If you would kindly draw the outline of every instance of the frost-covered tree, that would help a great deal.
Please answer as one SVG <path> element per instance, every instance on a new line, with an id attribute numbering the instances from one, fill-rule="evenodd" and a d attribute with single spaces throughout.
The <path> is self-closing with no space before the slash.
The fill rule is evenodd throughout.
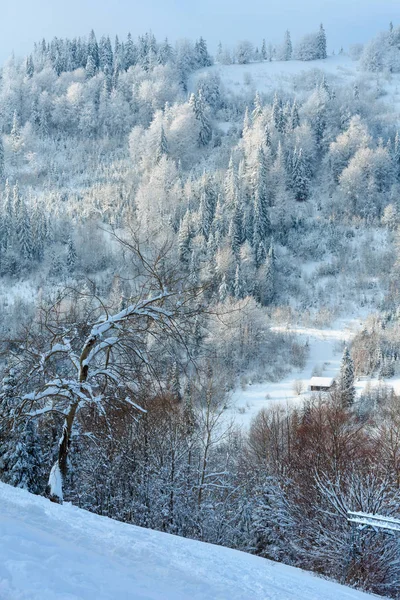
<path id="1" fill-rule="evenodd" d="M 71 236 L 68 238 L 67 247 L 67 258 L 66 256 L 67 266 L 68 270 L 70 273 L 74 271 L 75 267 L 76 267 L 77 257 L 75 246 Z"/>
<path id="2" fill-rule="evenodd" d="M 208 67 L 212 65 L 212 60 L 208 52 L 207 44 L 204 38 L 200 37 L 200 39 L 196 42 L 195 47 L 195 58 L 198 68 Z"/>
<path id="3" fill-rule="evenodd" d="M 325 30 L 322 23 L 321 22 L 320 27 L 318 34 L 318 41 L 317 39 L 318 47 L 318 58 L 322 59 L 326 59 L 327 57 L 327 43 Z"/>
<path id="4" fill-rule="evenodd" d="M 354 384 L 354 364 L 347 346 L 346 346 L 343 353 L 338 384 L 338 390 L 343 406 L 351 406 L 354 402 L 356 394 Z"/>
<path id="5" fill-rule="evenodd" d="M 287 61 L 291 60 L 293 51 L 290 32 L 287 30 L 284 35 L 284 38 L 283 43 L 280 49 L 279 48 L 278 59 L 280 60 Z"/>
<path id="6" fill-rule="evenodd" d="M 235 53 L 238 64 L 246 64 L 250 63 L 253 58 L 254 54 L 254 48 L 251 42 L 245 40 L 238 43 L 236 49 Z"/>
<path id="7" fill-rule="evenodd" d="M 212 136 L 212 130 L 208 114 L 208 110 L 201 90 L 196 94 L 192 94 L 190 100 L 190 104 L 192 107 L 196 118 L 199 122 L 200 126 L 199 133 L 199 145 L 204 146 L 208 145 L 211 140 Z"/>
<path id="8" fill-rule="evenodd" d="M 303 202 L 308 199 L 310 187 L 310 178 L 307 165 L 302 148 L 299 149 L 295 148 L 292 159 L 291 172 L 291 186 L 295 196 L 295 199 L 299 202 Z"/>

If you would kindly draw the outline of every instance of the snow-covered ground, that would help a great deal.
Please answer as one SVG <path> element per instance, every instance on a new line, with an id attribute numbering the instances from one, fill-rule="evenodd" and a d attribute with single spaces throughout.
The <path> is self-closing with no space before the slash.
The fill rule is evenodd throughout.
<path id="1" fill-rule="evenodd" d="M 217 64 L 200 70 L 193 77 L 197 79 L 202 73 L 210 72 L 218 74 L 225 88 L 233 92 L 239 93 L 253 88 L 261 93 L 270 93 L 271 90 L 293 88 L 296 84 L 296 76 L 304 79 L 318 71 L 322 71 L 333 76 L 341 83 L 354 80 L 357 75 L 357 69 L 358 63 L 346 55 L 329 56 L 326 60 L 318 60 L 305 62 L 296 60 L 286 61 L 259 62 L 241 65 L 240 64 L 222 65 Z"/>
<path id="2" fill-rule="evenodd" d="M 309 344 L 309 354 L 304 368 L 300 370 L 294 370 L 279 382 L 266 382 L 254 384 L 249 384 L 244 388 L 237 388 L 231 396 L 229 412 L 233 416 L 236 423 L 248 428 L 253 418 L 261 409 L 279 405 L 283 408 L 289 408 L 302 403 L 306 398 L 310 397 L 310 380 L 312 376 L 335 378 L 339 373 L 344 346 L 350 343 L 355 334 L 363 327 L 363 321 L 366 316 L 366 312 L 358 317 L 352 316 L 340 318 L 329 328 L 311 328 L 296 326 L 277 326 L 271 328 L 276 331 L 292 333 L 296 334 L 301 342 Z M 364 377 L 356 380 L 355 385 L 357 396 L 361 394 L 367 385 L 374 387 L 384 384 L 393 388 L 396 393 L 400 395 L 400 375 L 384 380 L 372 377 Z M 296 382 L 301 383 L 301 394 L 296 393 L 295 386 Z"/>
<path id="3" fill-rule="evenodd" d="M 307 572 L 236 551 L 132 526 L 87 512 L 70 505 L 57 506 L 42 498 L 0 483 L 0 600 L 240 600 L 360 600 L 371 596 L 317 577 Z"/>
<path id="4" fill-rule="evenodd" d="M 309 354 L 304 368 L 300 370 L 293 370 L 284 380 L 277 382 L 266 382 L 257 384 L 247 385 L 245 389 L 237 389 L 232 395 L 230 405 L 236 422 L 247 427 L 253 418 L 262 408 L 269 407 L 273 404 L 279 404 L 283 407 L 292 405 L 303 401 L 309 394 L 309 383 L 312 376 L 334 377 L 338 374 L 344 345 L 352 339 L 358 329 L 362 326 L 362 322 L 359 318 L 348 317 L 337 320 L 331 328 L 311 328 L 292 326 L 279 326 L 273 327 L 274 330 L 296 334 L 303 343 L 308 343 L 309 349 Z M 303 390 L 299 396 L 294 389 L 295 380 L 301 382 Z"/>
<path id="5" fill-rule="evenodd" d="M 305 89 L 311 90 L 321 79 L 321 73 L 325 74 L 330 81 L 340 85 L 367 82 L 370 89 L 376 89 L 376 93 L 383 101 L 400 110 L 400 74 L 380 73 L 365 73 L 360 69 L 358 61 L 352 59 L 348 54 L 329 56 L 326 60 L 302 61 L 295 60 L 287 61 L 258 62 L 242 65 L 238 64 L 226 65 L 217 64 L 197 71 L 192 75 L 189 81 L 189 92 L 195 91 L 198 79 L 208 73 L 218 75 L 225 90 L 235 95 L 253 96 L 256 92 L 270 94 L 276 91 L 288 91 L 300 99 Z M 219 123 L 220 128 L 225 131 L 229 129 L 231 123 Z"/>

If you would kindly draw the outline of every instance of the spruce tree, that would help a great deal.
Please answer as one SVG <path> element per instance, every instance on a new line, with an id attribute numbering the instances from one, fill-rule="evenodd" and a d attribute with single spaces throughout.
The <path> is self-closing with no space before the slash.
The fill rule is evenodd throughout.
<path id="1" fill-rule="evenodd" d="M 208 179 L 206 173 L 203 176 L 203 188 L 201 194 L 199 211 L 200 225 L 200 232 L 204 237 L 206 241 L 208 240 L 211 230 L 214 217 L 215 207 L 215 197 L 213 191 L 208 184 Z"/>
<path id="2" fill-rule="evenodd" d="M 7 472 L 4 480 L 15 487 L 25 489 L 36 494 L 41 491 L 41 466 L 43 459 L 36 428 L 32 421 L 28 421 L 26 425 L 22 431 L 15 431 L 11 434 L 14 442 L 12 446 L 4 456 L 3 459 L 7 466 Z"/>
<path id="3" fill-rule="evenodd" d="M 318 47 L 318 58 L 321 59 L 326 59 L 327 57 L 327 45 L 326 34 L 322 22 L 318 33 L 317 43 Z"/>
<path id="4" fill-rule="evenodd" d="M 267 48 L 265 39 L 263 39 L 261 50 L 261 56 L 264 61 L 267 60 L 268 56 Z"/>
<path id="5" fill-rule="evenodd" d="M 300 120 L 299 113 L 296 101 L 294 101 L 291 109 L 290 122 L 290 128 L 293 130 L 300 126 Z"/>
<path id="6" fill-rule="evenodd" d="M 292 186 L 296 201 L 303 202 L 308 200 L 310 183 L 307 165 L 301 147 L 298 151 L 296 147 L 293 154 L 291 174 Z"/>
<path id="7" fill-rule="evenodd" d="M 238 194 L 238 181 L 236 172 L 235 167 L 233 162 L 233 158 L 231 155 L 228 168 L 225 179 L 224 186 L 225 197 L 226 203 L 229 208 L 233 208 L 236 198 Z"/>
<path id="8" fill-rule="evenodd" d="M 91 57 L 95 72 L 98 70 L 99 66 L 99 50 L 98 45 L 95 34 L 93 28 L 90 33 L 88 42 L 87 49 L 88 58 Z"/>
<path id="9" fill-rule="evenodd" d="M 16 111 L 14 111 L 12 128 L 10 133 L 11 141 L 11 147 L 13 154 L 13 161 L 14 165 L 17 165 L 19 155 L 22 149 L 23 143 L 18 118 Z"/>
<path id="10" fill-rule="evenodd" d="M 275 258 L 272 243 L 265 261 L 265 271 L 264 294 L 264 303 L 269 304 L 273 301 L 275 294 Z"/>
<path id="11" fill-rule="evenodd" d="M 258 92 L 257 91 L 255 96 L 254 103 L 254 108 L 252 114 L 252 120 L 254 124 L 261 116 L 262 118 L 262 105 L 260 96 Z"/>
<path id="12" fill-rule="evenodd" d="M 131 33 L 128 33 L 126 41 L 124 45 L 124 67 L 127 71 L 130 67 L 135 65 L 138 59 L 138 51 L 133 41 Z"/>
<path id="13" fill-rule="evenodd" d="M 195 59 L 197 67 L 200 68 L 207 67 L 212 65 L 212 61 L 207 49 L 207 45 L 205 40 L 201 36 L 200 39 L 196 42 L 195 47 Z"/>
<path id="14" fill-rule="evenodd" d="M 235 274 L 234 287 L 234 296 L 237 300 L 241 299 L 245 296 L 245 292 L 243 284 L 242 279 L 241 271 L 239 263 L 237 263 Z"/>
<path id="15" fill-rule="evenodd" d="M 292 56 L 293 49 L 292 47 L 291 36 L 289 30 L 286 30 L 284 37 L 283 48 L 283 55 L 282 57 L 284 61 L 288 61 L 291 60 Z"/>
<path id="16" fill-rule="evenodd" d="M 76 265 L 77 257 L 75 247 L 71 235 L 68 239 L 67 246 L 67 269 L 71 274 L 74 270 Z"/>
<path id="17" fill-rule="evenodd" d="M 158 143 L 156 153 L 156 160 L 158 164 L 163 156 L 168 156 L 168 143 L 163 125 L 161 125 L 159 142 Z"/>
<path id="18" fill-rule="evenodd" d="M 339 378 L 339 382 L 338 389 L 343 406 L 351 406 L 354 402 L 356 394 L 354 384 L 354 366 L 353 361 L 351 358 L 349 350 L 346 345 L 343 354 Z"/>
<path id="19" fill-rule="evenodd" d="M 86 73 L 86 77 L 89 79 L 95 76 L 96 72 L 96 68 L 93 56 L 89 53 L 87 60 L 86 66 L 85 69 Z"/>
<path id="20" fill-rule="evenodd" d="M 182 262 L 187 263 L 189 262 L 190 254 L 191 236 L 190 217 L 190 213 L 188 209 L 182 220 L 179 228 L 178 237 L 178 245 L 179 257 Z"/>
<path id="21" fill-rule="evenodd" d="M 230 225 L 230 232 L 231 244 L 232 250 L 235 255 L 238 255 L 240 247 L 244 240 L 243 229 L 243 209 L 240 201 L 238 196 L 235 201 L 234 209 L 233 214 Z"/>
<path id="22" fill-rule="evenodd" d="M 285 130 L 285 122 L 283 108 L 282 100 L 278 97 L 277 93 L 275 93 L 272 110 L 273 116 L 273 121 L 276 129 L 279 133 L 283 133 Z"/>
<path id="23" fill-rule="evenodd" d="M 221 284 L 220 284 L 218 292 L 219 302 L 224 302 L 228 296 L 229 294 L 229 290 L 226 279 L 226 274 L 224 274 L 222 278 Z"/>
<path id="24" fill-rule="evenodd" d="M 29 260 L 33 257 L 32 237 L 31 224 L 30 219 L 26 205 L 24 200 L 21 200 L 20 211 L 18 217 L 17 228 L 18 226 L 18 238 L 20 250 L 22 256 L 25 260 Z"/>
<path id="25" fill-rule="evenodd" d="M 211 140 L 212 136 L 212 131 L 210 121 L 209 122 L 207 107 L 201 90 L 199 90 L 197 94 L 192 94 L 189 102 L 194 112 L 196 119 L 200 122 L 199 139 L 199 145 L 204 146 L 208 145 Z"/>

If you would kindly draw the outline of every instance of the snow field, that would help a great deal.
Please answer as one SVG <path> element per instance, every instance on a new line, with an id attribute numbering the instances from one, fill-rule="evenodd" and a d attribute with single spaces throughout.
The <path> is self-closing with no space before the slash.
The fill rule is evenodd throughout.
<path id="1" fill-rule="evenodd" d="M 251 600 L 363 600 L 371 596 L 323 579 L 304 571 L 237 551 L 133 526 L 96 515 L 67 504 L 60 506 L 24 491 L 0 483 L 0 600 Z"/>

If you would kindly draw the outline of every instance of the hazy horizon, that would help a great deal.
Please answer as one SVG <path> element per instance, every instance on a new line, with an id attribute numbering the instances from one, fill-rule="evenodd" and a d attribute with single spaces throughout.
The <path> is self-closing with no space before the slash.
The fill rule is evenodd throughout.
<path id="1" fill-rule="evenodd" d="M 30 53 L 34 42 L 44 38 L 86 36 L 93 27 L 98 37 L 104 34 L 114 37 L 116 33 L 123 38 L 130 31 L 134 37 L 149 30 L 153 31 L 158 39 L 169 37 L 171 41 L 184 37 L 195 39 L 202 35 L 207 41 L 213 53 L 219 41 L 225 44 L 232 44 L 241 39 L 247 39 L 259 45 L 263 38 L 274 43 L 279 43 L 286 29 L 290 30 L 294 41 L 306 33 L 316 30 L 322 20 L 327 32 L 329 53 L 349 44 L 368 41 L 377 31 L 387 28 L 390 21 L 400 25 L 400 3 L 396 0 L 356 0 L 352 2 L 343 0 L 325 0 L 322 7 L 320 0 L 309 0 L 300 4 L 297 0 L 285 0 L 267 3 L 260 0 L 253 0 L 250 10 L 244 2 L 236 0 L 204 0 L 202 4 L 188 7 L 182 0 L 156 0 L 144 6 L 140 3 L 115 0 L 112 5 L 104 0 L 71 0 L 67 3 L 38 0 L 34 4 L 29 0 L 19 0 L 8 6 L 0 26 L 0 61 L 2 62 L 13 53 L 19 57 Z"/>

